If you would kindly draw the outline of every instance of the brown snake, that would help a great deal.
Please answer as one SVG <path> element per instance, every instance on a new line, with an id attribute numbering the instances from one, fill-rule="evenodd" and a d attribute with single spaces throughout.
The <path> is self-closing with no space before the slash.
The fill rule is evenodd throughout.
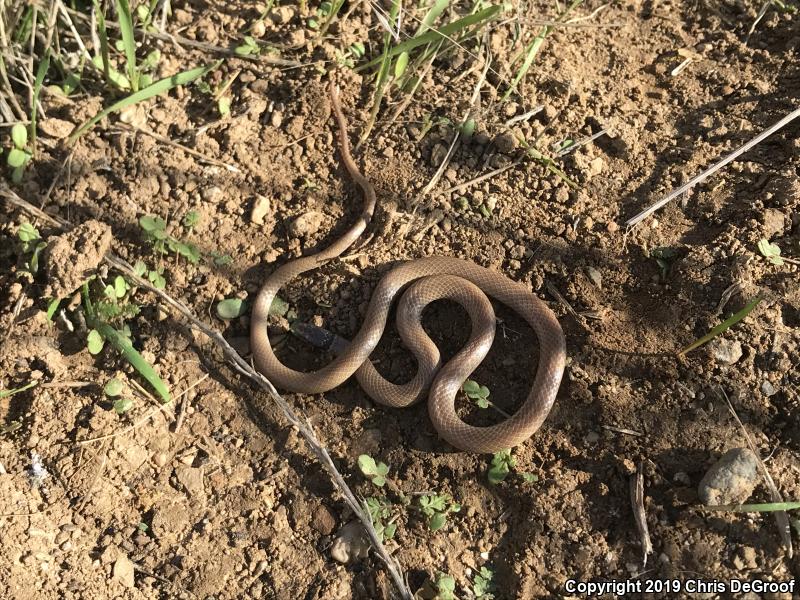
<path id="1" fill-rule="evenodd" d="M 378 403 L 395 407 L 409 406 L 428 394 L 429 415 L 438 433 L 452 445 L 464 451 L 488 453 L 515 446 L 528 438 L 539 428 L 551 409 L 559 387 L 565 364 L 565 339 L 559 323 L 550 309 L 524 286 L 500 274 L 464 260 L 447 257 L 427 257 L 401 264 L 382 278 L 372 295 L 361 329 L 328 365 L 314 372 L 304 373 L 285 367 L 273 353 L 267 330 L 269 310 L 278 291 L 293 278 L 339 256 L 362 234 L 372 217 L 376 203 L 374 187 L 360 172 L 350 154 L 346 120 L 340 107 L 337 87 L 331 82 L 330 96 L 338 126 L 342 162 L 352 178 L 363 190 L 364 206 L 358 221 L 341 237 L 318 254 L 293 260 L 276 269 L 262 286 L 253 309 L 251 324 L 251 348 L 256 367 L 278 387 L 291 391 L 314 394 L 332 390 L 354 374 L 364 390 Z M 455 411 L 455 398 L 462 384 L 488 353 L 495 335 L 495 316 L 487 295 L 495 298 L 521 315 L 536 333 L 540 346 L 538 370 L 527 399 L 514 415 L 502 422 L 488 427 L 477 427 L 465 424 Z M 471 317 L 472 329 L 468 342 L 449 362 L 442 366 L 438 349 L 422 328 L 421 318 L 424 307 L 437 299 L 450 299 L 462 305 Z M 385 380 L 376 370 L 369 358 L 382 336 L 392 300 L 407 286 L 397 306 L 397 327 L 405 345 L 414 355 L 418 364 L 417 374 L 409 383 L 398 385 Z"/>

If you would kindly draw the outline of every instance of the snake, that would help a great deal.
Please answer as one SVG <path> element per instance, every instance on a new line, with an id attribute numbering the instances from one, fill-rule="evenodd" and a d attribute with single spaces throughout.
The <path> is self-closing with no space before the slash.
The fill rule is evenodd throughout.
<path id="1" fill-rule="evenodd" d="M 407 407 L 428 396 L 428 415 L 439 436 L 456 448 L 466 452 L 495 453 L 521 444 L 538 430 L 550 412 L 559 388 L 566 362 L 566 342 L 560 323 L 549 307 L 523 284 L 469 261 L 447 256 L 429 256 L 401 263 L 384 275 L 373 291 L 360 329 L 351 340 L 340 343 L 331 362 L 316 371 L 302 372 L 286 367 L 273 352 L 267 325 L 272 304 L 278 293 L 289 281 L 338 257 L 358 239 L 370 223 L 377 204 L 375 188 L 360 171 L 351 155 L 347 123 L 339 99 L 339 89 L 332 79 L 328 89 L 338 130 L 338 142 L 342 165 L 364 194 L 362 210 L 356 221 L 347 231 L 318 253 L 293 259 L 276 268 L 264 282 L 253 305 L 250 334 L 252 359 L 257 369 L 277 387 L 293 393 L 318 394 L 332 390 L 354 375 L 362 388 L 375 402 L 391 407 Z M 462 385 L 487 355 L 493 343 L 497 322 L 489 295 L 521 316 L 534 331 L 539 343 L 539 357 L 535 377 L 525 401 L 509 418 L 490 426 L 473 426 L 463 421 L 456 411 L 455 402 Z M 471 333 L 466 343 L 446 364 L 442 364 L 439 350 L 421 326 L 422 312 L 428 304 L 443 299 L 455 301 L 465 309 L 471 321 Z M 400 295 L 395 317 L 397 329 L 403 343 L 416 359 L 418 369 L 412 380 L 402 384 L 391 383 L 379 373 L 369 357 L 383 335 L 391 305 Z"/>

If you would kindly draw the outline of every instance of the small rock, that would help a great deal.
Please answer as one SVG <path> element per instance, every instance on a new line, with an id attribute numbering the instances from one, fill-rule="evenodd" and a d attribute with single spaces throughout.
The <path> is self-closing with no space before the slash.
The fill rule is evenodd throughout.
<path id="1" fill-rule="evenodd" d="M 367 557 L 370 546 L 368 537 L 360 522 L 354 521 L 347 524 L 340 529 L 335 540 L 331 546 L 330 553 L 333 559 L 343 564 L 347 564 L 356 560 Z"/>
<path id="2" fill-rule="evenodd" d="M 495 146 L 498 152 L 505 154 L 513 152 L 517 146 L 517 141 L 513 134 L 506 132 L 496 137 L 494 141 Z"/>
<path id="3" fill-rule="evenodd" d="M 314 529 L 323 535 L 330 535 L 334 530 L 336 526 L 336 518 L 325 505 L 320 505 L 314 512 L 311 524 Z"/>
<path id="4" fill-rule="evenodd" d="M 264 218 L 271 209 L 271 202 L 268 197 L 261 195 L 257 195 L 251 212 L 250 219 L 252 223 L 262 225 L 264 222 Z"/>
<path id="5" fill-rule="evenodd" d="M 125 556 L 119 555 L 116 560 L 113 567 L 113 578 L 124 586 L 130 588 L 134 588 L 134 564 Z"/>
<path id="6" fill-rule="evenodd" d="M 712 346 L 712 353 L 715 359 L 722 364 L 731 365 L 735 364 L 743 355 L 742 347 L 740 342 L 722 339 L 718 339 Z"/>
<path id="7" fill-rule="evenodd" d="M 783 212 L 777 209 L 769 208 L 763 212 L 764 234 L 767 239 L 783 233 L 785 225 L 785 218 Z"/>
<path id="8" fill-rule="evenodd" d="M 758 481 L 758 459 L 748 448 L 735 448 L 726 452 L 705 474 L 698 487 L 698 493 L 702 502 L 707 505 L 715 505 L 738 504 L 745 502 L 751 495 Z"/>
<path id="9" fill-rule="evenodd" d="M 74 123 L 60 119 L 50 117 L 38 123 L 39 130 L 45 134 L 56 139 L 62 139 L 68 137 L 69 135 L 75 127 Z"/>
<path id="10" fill-rule="evenodd" d="M 291 21 L 297 11 L 297 7 L 290 5 L 283 5 L 279 6 L 275 6 L 270 12 L 269 18 L 277 25 L 283 25 Z"/>
<path id="11" fill-rule="evenodd" d="M 443 162 L 447 154 L 447 147 L 442 144 L 437 144 L 432 150 L 430 159 L 432 167 L 439 167 Z"/>
<path id="12" fill-rule="evenodd" d="M 289 234 L 293 237 L 306 237 L 315 234 L 320 228 L 323 221 L 324 215 L 317 211 L 310 211 L 295 218 L 289 226 Z"/>
<path id="13" fill-rule="evenodd" d="M 220 187 L 216 186 L 211 186 L 202 190 L 201 195 L 204 200 L 213 203 L 217 203 L 222 200 L 224 196 L 224 192 Z"/>
<path id="14" fill-rule="evenodd" d="M 147 115 L 142 104 L 133 104 L 121 110 L 119 116 L 121 122 L 132 126 L 139 129 L 145 129 L 147 124 Z"/>
<path id="15" fill-rule="evenodd" d="M 760 389 L 765 396 L 769 397 L 775 394 L 777 391 L 773 384 L 770 381 L 766 380 L 761 383 Z"/>
<path id="16" fill-rule="evenodd" d="M 204 495 L 203 469 L 183 466 L 179 466 L 175 468 L 175 474 L 177 479 L 186 489 L 191 496 L 200 497 Z"/>
<path id="17" fill-rule="evenodd" d="M 586 268 L 587 274 L 589 278 L 592 282 L 598 289 L 602 289 L 602 276 L 601 272 L 597 269 L 590 266 Z"/>
<path id="18" fill-rule="evenodd" d="M 591 178 L 601 174 L 603 172 L 605 164 L 602 157 L 597 157 L 590 162 L 588 166 L 587 177 Z"/>

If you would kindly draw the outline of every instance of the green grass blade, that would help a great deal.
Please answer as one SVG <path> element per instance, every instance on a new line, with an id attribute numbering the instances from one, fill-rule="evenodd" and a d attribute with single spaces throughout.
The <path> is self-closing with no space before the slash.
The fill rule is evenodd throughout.
<path id="1" fill-rule="evenodd" d="M 72 144 L 82 135 L 107 116 L 137 103 L 159 95 L 181 85 L 186 85 L 203 76 L 218 67 L 222 61 L 218 61 L 212 64 L 197 68 L 164 78 L 139 91 L 134 93 L 111 105 L 78 127 L 68 138 L 68 143 Z"/>
<path id="2" fill-rule="evenodd" d="M 156 391 L 164 403 L 171 401 L 170 394 L 166 385 L 156 372 L 152 365 L 149 364 L 133 346 L 130 340 L 118 330 L 106 323 L 99 321 L 94 323 L 97 330 L 104 338 L 116 348 L 131 365 Z"/>
<path id="3" fill-rule="evenodd" d="M 382 100 L 387 83 L 392 63 L 390 55 L 392 36 L 387 32 L 384 36 L 384 50 L 382 56 L 382 63 L 376 81 L 372 105 L 369 117 L 360 137 L 360 143 L 367 139 L 374 125 Z M 401 0 L 394 0 L 390 12 L 389 19 L 393 21 L 396 17 L 401 8 L 402 4 Z"/>
<path id="4" fill-rule="evenodd" d="M 542 28 L 541 32 L 534 39 L 528 47 L 526 51 L 526 55 L 522 65 L 515 76 L 511 84 L 502 97 L 500 101 L 506 101 L 511 94 L 516 90 L 517 86 L 527 73 L 546 38 L 555 29 L 551 24 Z M 574 0 L 558 17 L 557 22 L 562 22 L 570 12 L 576 8 L 584 0 Z"/>
<path id="5" fill-rule="evenodd" d="M 757 297 L 752 300 L 741 310 L 714 328 L 707 334 L 697 340 L 679 352 L 677 356 L 682 356 L 691 351 L 706 343 L 715 337 L 743 319 L 761 302 L 762 297 Z"/>
<path id="6" fill-rule="evenodd" d="M 46 315 L 48 322 L 52 322 L 54 316 L 60 305 L 61 300 L 57 298 L 51 300 L 48 305 L 47 312 L 46 310 Z"/>
<path id="7" fill-rule="evenodd" d="M 116 4 L 118 16 L 120 31 L 126 57 L 128 78 L 133 92 L 139 91 L 139 73 L 136 61 L 136 46 L 133 23 L 132 17 L 128 0 L 117 0 Z"/>
<path id="8" fill-rule="evenodd" d="M 98 26 L 98 31 L 103 72 L 106 82 L 111 83 L 110 70 L 110 62 L 108 43 L 108 38 L 104 14 L 101 6 L 99 0 L 93 0 Z"/>
<path id="9" fill-rule="evenodd" d="M 50 49 L 47 48 L 38 66 L 35 79 L 33 93 L 33 103 L 31 109 L 31 125 L 30 123 L 31 135 L 32 153 L 35 159 L 36 155 L 37 119 L 37 115 L 38 101 L 44 79 L 49 68 L 50 62 Z"/>
<path id="10" fill-rule="evenodd" d="M 714 511 L 737 512 L 772 512 L 794 510 L 800 509 L 800 502 L 780 502 L 778 503 L 762 503 L 756 504 L 726 505 L 706 506 L 700 508 L 703 510 Z"/>
<path id="11" fill-rule="evenodd" d="M 436 0 L 422 20 L 416 34 L 414 35 L 419 35 L 432 27 L 436 20 L 449 5 L 449 0 Z"/>
<path id="12" fill-rule="evenodd" d="M 391 58 L 404 52 L 408 52 L 420 46 L 435 42 L 442 38 L 447 38 L 472 26 L 487 22 L 496 16 L 501 10 L 502 6 L 492 6 L 445 25 L 438 29 L 431 29 L 422 34 L 405 41 L 391 48 L 389 52 Z M 356 68 L 356 73 L 371 68 L 383 62 L 384 55 Z"/>
<path id="13" fill-rule="evenodd" d="M 32 381 L 27 384 L 19 388 L 7 390 L 0 390 L 0 399 L 6 398 L 22 392 L 31 388 L 38 385 L 39 381 Z"/>

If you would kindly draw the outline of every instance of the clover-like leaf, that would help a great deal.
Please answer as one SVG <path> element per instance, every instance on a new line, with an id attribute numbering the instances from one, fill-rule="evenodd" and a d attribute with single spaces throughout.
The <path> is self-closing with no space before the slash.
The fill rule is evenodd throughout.
<path id="1" fill-rule="evenodd" d="M 100 333 L 97 330 L 93 329 L 87 334 L 87 347 L 90 353 L 94 355 L 98 354 L 102 349 L 104 345 L 104 340 Z"/>
<path id="2" fill-rule="evenodd" d="M 122 381 L 117 378 L 111 378 L 105 385 L 103 389 L 105 395 L 111 397 L 115 397 L 120 395 L 123 389 L 124 385 Z"/>
<path id="3" fill-rule="evenodd" d="M 165 231 L 166 227 L 166 222 L 161 217 L 155 216 L 145 215 L 139 218 L 140 227 L 145 231 L 152 234 L 159 231 Z"/>
<path id="4" fill-rule="evenodd" d="M 772 244 L 766 239 L 762 238 L 758 243 L 758 248 L 761 254 L 769 260 L 773 264 L 777 266 L 781 266 L 785 263 L 781 255 L 781 248 L 776 244 Z"/>
<path id="5" fill-rule="evenodd" d="M 121 415 L 130 410 L 133 404 L 133 400 L 129 398 L 119 398 L 113 403 L 113 407 L 116 412 Z"/>
<path id="6" fill-rule="evenodd" d="M 28 130 L 26 126 L 21 123 L 16 123 L 11 130 L 11 136 L 14 146 L 18 149 L 23 149 L 27 143 L 28 139 Z"/>

